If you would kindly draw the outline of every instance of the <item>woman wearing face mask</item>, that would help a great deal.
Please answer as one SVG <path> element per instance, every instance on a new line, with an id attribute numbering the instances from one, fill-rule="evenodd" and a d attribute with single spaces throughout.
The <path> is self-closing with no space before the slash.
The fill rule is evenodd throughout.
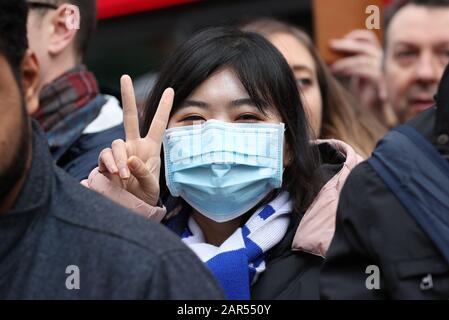
<path id="1" fill-rule="evenodd" d="M 295 26 L 272 19 L 260 19 L 248 23 L 241 27 L 242 30 L 261 34 L 269 40 L 282 54 L 290 65 L 302 94 L 303 102 L 310 120 L 315 136 L 324 139 L 339 139 L 349 144 L 361 155 L 366 158 L 370 155 L 377 142 L 386 132 L 386 128 L 378 121 L 376 117 L 365 110 L 360 108 L 331 73 L 329 69 L 320 57 L 309 36 Z"/>
<path id="2" fill-rule="evenodd" d="M 159 220 L 167 213 L 163 222 L 181 237 L 215 275 L 229 299 L 318 299 L 319 268 L 334 232 L 336 202 L 339 191 L 348 173 L 361 160 L 350 147 L 338 141 L 310 143 L 308 126 L 294 77 L 286 61 L 270 43 L 259 35 L 226 28 L 213 28 L 197 34 L 176 50 L 166 63 L 146 105 L 141 135 L 131 80 L 128 76 L 121 77 L 126 142 L 118 140 L 100 154 L 98 167 L 84 184 L 147 217 Z"/>

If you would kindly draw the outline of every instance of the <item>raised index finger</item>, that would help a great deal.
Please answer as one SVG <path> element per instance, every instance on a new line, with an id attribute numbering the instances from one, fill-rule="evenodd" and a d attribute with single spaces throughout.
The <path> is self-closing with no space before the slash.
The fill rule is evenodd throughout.
<path id="1" fill-rule="evenodd" d="M 136 102 L 134 90 L 131 77 L 127 75 L 123 75 L 121 78 L 121 90 L 123 109 L 123 117 L 126 139 L 127 140 L 131 140 L 140 138 L 139 125 L 138 115 Z"/>
<path id="2" fill-rule="evenodd" d="M 147 135 L 146 138 L 151 140 L 155 142 L 158 146 L 162 145 L 163 136 L 168 124 L 170 114 L 173 104 L 175 91 L 171 88 L 167 88 L 163 93 L 156 112 Z"/>

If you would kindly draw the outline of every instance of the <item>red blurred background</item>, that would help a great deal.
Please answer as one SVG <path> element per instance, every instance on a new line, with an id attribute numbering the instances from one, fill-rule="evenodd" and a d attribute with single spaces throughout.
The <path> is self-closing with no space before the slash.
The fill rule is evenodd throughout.
<path id="1" fill-rule="evenodd" d="M 207 26 L 232 24 L 257 17 L 268 16 L 282 19 L 300 26 L 309 32 L 313 32 L 311 8 L 313 0 L 97 0 L 98 14 L 99 21 L 97 31 L 89 48 L 85 63 L 95 72 L 102 87 L 116 89 L 118 85 L 121 74 L 125 72 L 130 74 L 134 79 L 138 79 L 142 76 L 156 75 L 163 61 L 177 45 L 198 30 Z"/>
<path id="2" fill-rule="evenodd" d="M 143 11 L 148 11 L 176 5 L 189 3 L 200 0 L 97 0 L 98 12 L 98 18 L 100 19 L 109 18 L 117 16 L 135 13 Z"/>

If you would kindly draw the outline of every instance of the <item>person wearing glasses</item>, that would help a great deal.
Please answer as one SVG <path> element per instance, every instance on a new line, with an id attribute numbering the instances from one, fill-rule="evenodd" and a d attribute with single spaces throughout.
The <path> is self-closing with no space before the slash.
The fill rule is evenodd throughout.
<path id="1" fill-rule="evenodd" d="M 124 137 L 122 125 L 123 117 L 119 102 L 114 97 L 100 94 L 98 85 L 95 77 L 83 64 L 83 58 L 87 50 L 90 39 L 96 27 L 96 2 L 89 0 L 41 0 L 39 1 L 27 1 L 29 12 L 27 28 L 30 49 L 35 52 L 41 70 L 39 108 L 33 115 L 46 133 L 53 159 L 58 165 L 78 180 L 85 179 L 91 170 L 96 167 L 98 153 L 113 140 Z"/>

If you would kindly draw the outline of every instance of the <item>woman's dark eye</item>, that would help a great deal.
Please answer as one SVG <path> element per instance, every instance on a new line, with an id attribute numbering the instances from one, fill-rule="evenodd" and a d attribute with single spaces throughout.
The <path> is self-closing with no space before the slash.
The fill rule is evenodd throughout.
<path id="1" fill-rule="evenodd" d="M 261 121 L 261 118 L 259 116 L 252 114 L 242 114 L 244 115 L 240 115 L 237 119 L 237 121 L 255 122 L 260 121 Z"/>
<path id="2" fill-rule="evenodd" d="M 313 84 L 312 79 L 308 78 L 299 78 L 301 79 L 296 79 L 297 85 L 302 88 L 310 86 Z"/>
<path id="3" fill-rule="evenodd" d="M 190 116 L 189 116 L 182 118 L 181 122 L 192 122 L 201 121 L 205 121 L 204 117 L 197 115 L 192 115 Z"/>

